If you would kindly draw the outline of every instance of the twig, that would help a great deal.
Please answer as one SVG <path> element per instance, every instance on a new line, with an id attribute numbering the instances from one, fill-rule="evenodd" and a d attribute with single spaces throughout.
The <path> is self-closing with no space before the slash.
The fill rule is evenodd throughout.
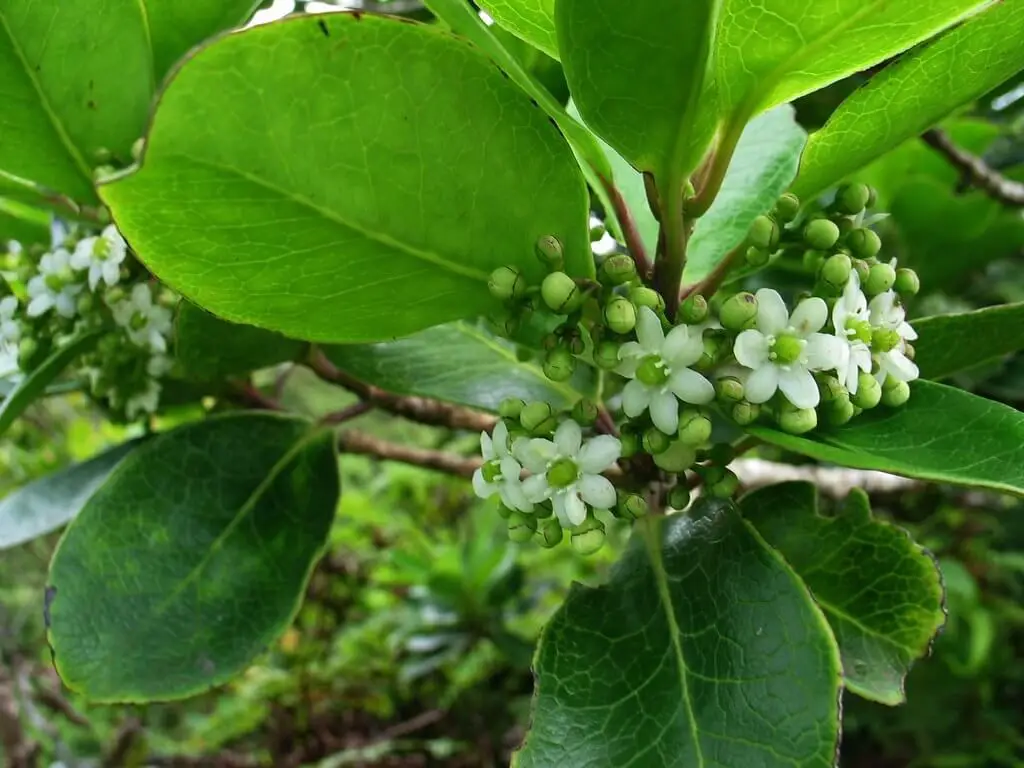
<path id="1" fill-rule="evenodd" d="M 612 182 L 600 175 L 600 180 L 612 204 L 628 249 L 636 265 L 641 278 L 646 282 L 650 280 L 652 276 L 653 268 L 635 221 L 622 194 Z"/>
<path id="2" fill-rule="evenodd" d="M 366 413 L 374 409 L 374 405 L 370 402 L 364 400 L 337 411 L 329 413 L 320 420 L 322 424 L 329 425 L 336 425 L 346 422 Z"/>
<path id="3" fill-rule="evenodd" d="M 1024 184 L 1007 178 L 993 169 L 981 158 L 965 151 L 956 145 L 944 131 L 932 128 L 921 135 L 923 141 L 947 159 L 960 173 L 965 182 L 979 189 L 1004 205 L 1015 207 L 1024 207 Z"/>
<path id="4" fill-rule="evenodd" d="M 812 483 L 824 494 L 833 498 L 844 498 L 853 488 L 859 488 L 868 493 L 893 493 L 911 490 L 924 486 L 923 482 L 882 472 L 812 465 L 793 465 L 752 458 L 740 458 L 731 463 L 730 468 L 738 477 L 744 489 L 752 489 L 787 481 L 803 481 Z"/>
<path id="5" fill-rule="evenodd" d="M 45 685 L 40 684 L 34 689 L 34 694 L 39 704 L 54 712 L 61 714 L 69 721 L 80 726 L 87 726 L 91 723 L 80 713 L 62 696 Z"/>
<path id="6" fill-rule="evenodd" d="M 374 742 L 381 742 L 403 737 L 422 729 L 443 719 L 446 714 L 445 710 L 435 709 L 426 711 L 414 717 L 383 730 L 374 740 Z"/>
<path id="7" fill-rule="evenodd" d="M 711 296 L 718 288 L 731 269 L 738 258 L 745 253 L 747 244 L 743 243 L 728 253 L 719 263 L 710 274 L 697 283 L 683 288 L 681 294 L 683 300 L 694 294 L 703 294 L 706 298 Z"/>
<path id="8" fill-rule="evenodd" d="M 734 116 L 724 127 L 721 137 L 704 174 L 703 183 L 695 196 L 686 202 L 686 216 L 691 217 L 700 217 L 710 209 L 719 192 L 746 123 L 746 119 Z M 742 111 L 737 115 L 743 115 Z"/>
<path id="9" fill-rule="evenodd" d="M 496 417 L 460 406 L 422 397 L 396 395 L 361 381 L 332 364 L 320 349 L 314 347 L 311 351 L 308 362 L 311 369 L 322 379 L 344 387 L 375 407 L 423 424 L 473 431 L 491 431 L 497 421 Z"/>
<path id="10" fill-rule="evenodd" d="M 126 758 L 142 732 L 140 721 L 135 718 L 128 718 L 118 729 L 113 745 L 102 763 L 103 768 L 117 768 L 127 764 Z"/>
<path id="11" fill-rule="evenodd" d="M 465 457 L 439 451 L 416 448 L 383 440 L 362 432 L 347 430 L 338 436 L 338 449 L 342 453 L 365 455 L 384 460 L 397 461 L 443 472 L 461 477 L 468 478 L 482 465 L 481 457 Z"/>
<path id="12" fill-rule="evenodd" d="M 20 709 L 15 691 L 15 682 L 4 667 L 0 664 L 0 744 L 6 757 L 6 765 L 12 768 L 36 768 L 40 746 L 29 738 L 22 726 Z"/>
<path id="13" fill-rule="evenodd" d="M 261 409 L 278 411 L 283 409 L 280 403 L 276 400 L 264 394 L 250 382 L 238 382 L 233 384 L 232 388 L 246 404 Z"/>

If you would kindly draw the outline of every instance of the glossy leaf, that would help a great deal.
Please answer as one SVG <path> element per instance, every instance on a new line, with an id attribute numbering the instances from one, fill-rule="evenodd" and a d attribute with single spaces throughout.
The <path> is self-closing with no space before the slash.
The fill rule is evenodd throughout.
<path id="1" fill-rule="evenodd" d="M 915 360 L 923 376 L 932 379 L 939 379 L 995 359 L 1024 348 L 1024 302 L 986 308 L 968 313 L 942 315 L 915 320 L 913 325 L 919 336 L 914 343 L 916 353 Z"/>
<path id="2" fill-rule="evenodd" d="M 0 550 L 20 545 L 57 529 L 72 519 L 107 478 L 120 461 L 138 445 L 138 441 L 130 441 L 108 450 L 90 459 L 37 479 L 0 499 Z"/>
<path id="3" fill-rule="evenodd" d="M 0 0 L 0 91 L 4 96 L 4 107 L 0 112 L 0 169 L 64 193 L 84 203 L 95 199 L 91 168 L 98 163 L 96 151 L 104 149 L 127 162 L 132 144 L 142 133 L 154 87 L 146 20 L 142 3 L 107 0 L 64 0 L 58 3 L 36 3 L 19 0 Z"/>
<path id="4" fill-rule="evenodd" d="M 87 503 L 63 537 L 51 564 L 48 613 L 49 639 L 56 667 L 67 687 L 100 702 L 183 698 L 224 682 L 245 668 L 289 624 L 298 606 L 311 569 L 326 542 L 339 492 L 336 460 L 330 432 L 314 432 L 306 421 L 268 414 L 237 414 L 190 424 L 154 438 L 128 456 Z"/>
<path id="5" fill-rule="evenodd" d="M 801 162 L 800 174 L 793 190 L 800 195 L 814 194 L 837 182 L 906 140 L 915 137 L 962 105 L 978 99 L 1024 67 L 1024 3 L 1002 2 L 883 70 L 839 106 L 822 129 L 811 136 Z"/>
<path id="6" fill-rule="evenodd" d="M 59 348 L 34 370 L 22 379 L 0 404 L 0 436 L 4 433 L 11 425 L 34 401 L 43 396 L 50 384 L 73 362 L 79 357 L 92 349 L 99 339 L 99 332 L 89 332 L 72 339 Z"/>
<path id="7" fill-rule="evenodd" d="M 296 359 L 301 353 L 306 344 L 264 329 L 227 322 L 183 300 L 178 307 L 175 328 L 175 355 L 188 378 L 210 380 L 245 373 Z"/>
<path id="8" fill-rule="evenodd" d="M 717 81 L 722 113 L 752 115 L 818 89 L 889 58 L 934 35 L 988 5 L 992 0 L 937 0 L 923 4 L 915 0 L 833 0 L 829 2 L 803 3 L 790 0 L 726 0 L 719 29 L 717 52 Z"/>
<path id="9" fill-rule="evenodd" d="M 720 0 L 691 0 L 679 3 L 665 3 L 658 0 L 632 0 L 626 13 L 620 0 L 559 0 L 555 7 L 557 33 L 566 77 L 576 105 L 587 124 L 636 168 L 656 173 L 661 178 L 680 177 L 689 170 L 691 135 L 694 109 L 703 88 Z"/>
<path id="10" fill-rule="evenodd" d="M 19 201 L 0 197 L 0 250 L 6 250 L 6 243 L 10 240 L 14 240 L 24 245 L 40 242 L 49 242 L 49 216 L 44 212 L 26 205 Z"/>
<path id="11" fill-rule="evenodd" d="M 932 640 L 945 621 L 943 587 L 935 559 L 911 539 L 906 532 L 872 517 L 868 497 L 857 489 L 834 517 L 819 514 L 816 488 L 810 483 L 783 483 L 748 494 L 741 502 L 741 513 L 765 541 L 778 552 L 804 582 L 831 625 L 840 649 L 846 688 L 866 698 L 894 706 L 905 700 L 904 680 L 913 662 L 927 654 Z"/>
<path id="12" fill-rule="evenodd" d="M 176 62 L 194 46 L 223 31 L 237 27 L 249 19 L 253 12 L 260 4 L 259 0 L 177 0 L 142 0 L 148 18 L 154 68 L 157 79 L 162 79 Z"/>
<path id="13" fill-rule="evenodd" d="M 817 430 L 811 437 L 789 435 L 766 427 L 747 428 L 755 436 L 778 446 L 822 460 L 849 467 L 878 470 L 932 481 L 989 488 L 1024 495 L 1024 414 L 1006 406 L 941 384 L 920 381 L 911 386 L 911 398 L 905 406 L 895 409 L 880 407 L 861 415 L 844 427 Z"/>
<path id="14" fill-rule="evenodd" d="M 488 60 L 463 41 L 437 28 L 366 14 L 336 13 L 292 18 L 224 37 L 195 54 L 172 79 L 155 114 L 141 170 L 100 189 L 123 233 L 150 269 L 189 299 L 228 320 L 269 328 L 300 339 L 341 342 L 379 341 L 495 309 L 485 285 L 490 272 L 500 265 L 518 265 L 534 284 L 544 275 L 533 249 L 539 236 L 554 235 L 564 243 L 568 270 L 580 276 L 593 274 L 587 226 L 588 195 L 572 151 L 546 116 Z M 297 109 L 294 83 L 303 81 L 305 96 Z"/>
<path id="15" fill-rule="evenodd" d="M 477 4 L 486 11 L 497 23 L 517 36 L 525 40 L 557 60 L 559 55 L 554 17 L 556 0 L 483 0 Z"/>
<path id="16" fill-rule="evenodd" d="M 582 396 L 568 383 L 559 384 L 550 381 L 536 363 L 518 361 L 514 345 L 467 323 L 455 323 L 432 328 L 399 340 L 369 345 L 332 346 L 325 351 L 334 364 L 363 381 L 398 394 L 427 396 L 492 411 L 507 397 L 517 397 L 528 401 L 543 400 L 557 406 L 569 406 Z"/>
<path id="17" fill-rule="evenodd" d="M 684 282 L 694 283 L 707 276 L 731 250 L 743 243 L 755 218 L 771 210 L 777 199 L 789 186 L 796 174 L 801 152 L 806 140 L 806 133 L 795 121 L 793 107 L 784 104 L 756 118 L 747 124 L 737 146 L 720 191 L 709 211 L 698 220 L 689 244 L 687 262 L 684 272 Z"/>
<path id="18" fill-rule="evenodd" d="M 800 581 L 781 558 L 747 528 L 730 504 L 713 502 L 703 505 L 698 520 L 681 515 L 647 519 L 637 527 L 632 544 L 603 587 L 592 589 L 577 585 L 544 631 L 534 664 L 537 682 L 531 728 L 514 764 L 520 768 L 635 765 L 682 768 L 693 766 L 735 766 L 832 768 L 838 741 L 840 674 L 838 653 L 827 624 Z"/>

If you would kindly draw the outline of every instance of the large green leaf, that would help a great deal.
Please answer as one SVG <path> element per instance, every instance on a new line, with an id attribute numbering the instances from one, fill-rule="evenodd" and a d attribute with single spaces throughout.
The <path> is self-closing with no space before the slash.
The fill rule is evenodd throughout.
<path id="1" fill-rule="evenodd" d="M 834 640 L 824 618 L 793 571 L 743 523 L 732 504 L 705 501 L 696 520 L 682 515 L 649 519 L 639 525 L 632 544 L 604 587 L 593 589 L 576 586 L 545 630 L 534 662 L 537 681 L 531 729 L 514 765 L 524 768 L 586 768 L 733 766 L 832 768 L 839 734 L 840 663 Z"/>
<path id="2" fill-rule="evenodd" d="M 881 407 L 860 415 L 846 426 L 831 429 L 821 428 L 810 436 L 794 436 L 763 427 L 747 428 L 752 434 L 775 445 L 825 461 L 851 467 L 877 470 L 934 481 L 989 488 L 1024 495 L 1024 414 L 1004 405 L 940 384 L 920 380 L 912 386 L 909 404 L 896 409 Z"/>
<path id="3" fill-rule="evenodd" d="M 221 319 L 183 300 L 178 307 L 175 326 L 175 357 L 180 363 L 187 378 L 210 380 L 236 375 L 271 366 L 297 358 L 304 347 L 304 343 L 261 328 L 233 323 Z"/>
<path id="4" fill-rule="evenodd" d="M 238 26 L 248 19 L 260 4 L 259 0 L 165 0 L 142 0 L 148 18 L 154 70 L 158 79 L 162 78 L 189 49 L 219 32 Z"/>
<path id="5" fill-rule="evenodd" d="M 543 112 L 479 52 L 441 29 L 363 14 L 337 13 L 293 18 L 227 36 L 199 51 L 178 71 L 162 97 L 152 125 L 141 170 L 100 189 L 122 231 L 145 263 L 160 277 L 196 303 L 229 320 L 273 329 L 295 338 L 336 342 L 379 341 L 490 310 L 495 306 L 485 286 L 490 271 L 500 265 L 517 264 L 534 284 L 544 275 L 533 249 L 539 237 L 553 234 L 564 243 L 568 271 L 583 277 L 594 273 L 587 229 L 588 192 L 571 150 Z M 295 102 L 295 82 L 303 82 L 303 100 Z"/>
<path id="6" fill-rule="evenodd" d="M 362 381 L 398 394 L 427 396 L 496 412 L 501 401 L 509 397 L 550 402 L 556 406 L 570 406 L 582 396 L 568 383 L 554 383 L 548 379 L 536 363 L 519 361 L 513 345 L 467 323 L 460 322 L 432 328 L 399 340 L 369 345 L 331 346 L 325 351 L 333 363 Z"/>
<path id="7" fill-rule="evenodd" d="M 74 517 L 122 459 L 137 446 L 138 441 L 129 441 L 106 451 L 88 460 L 38 479 L 4 497 L 0 502 L 0 550 L 19 545 L 57 529 Z"/>
<path id="8" fill-rule="evenodd" d="M 269 414 L 236 414 L 191 424 L 152 439 L 125 458 L 69 526 L 52 561 L 50 573 L 49 639 L 57 670 L 66 685 L 98 702 L 141 701 L 186 697 L 223 682 L 242 670 L 288 625 L 297 608 L 312 566 L 324 546 L 340 491 L 331 432 L 313 431 L 306 421 Z"/>
<path id="9" fill-rule="evenodd" d="M 992 0 L 935 0 L 925 3 L 914 0 L 829 0 L 825 2 L 794 2 L 790 0 L 726 0 L 719 28 L 717 52 L 717 80 L 721 112 L 746 117 L 815 90 L 887 59 L 926 39 L 989 4 Z"/>
<path id="10" fill-rule="evenodd" d="M 17 200 L 0 197 L 0 250 L 6 250 L 7 241 L 14 240 L 24 245 L 49 242 L 49 217 L 44 211 L 30 207 Z"/>
<path id="11" fill-rule="evenodd" d="M 1024 348 L 1024 302 L 987 308 L 967 313 L 942 315 L 915 320 L 913 325 L 920 337 L 913 343 L 916 351 L 915 361 L 924 377 L 932 379 L 942 378 Z"/>
<path id="12" fill-rule="evenodd" d="M 575 103 L 586 123 L 635 167 L 658 174 L 659 179 L 680 178 L 688 170 L 694 109 L 703 88 L 720 0 L 692 0 L 667 4 L 658 0 L 631 0 L 627 12 L 620 0 L 559 0 L 555 8 L 557 33 L 566 77 Z"/>
<path id="13" fill-rule="evenodd" d="M 819 514 L 816 488 L 809 483 L 786 483 L 767 487 L 745 497 L 740 505 L 743 516 L 769 545 L 777 550 L 807 586 L 832 627 L 840 649 L 846 687 L 859 695 L 893 706 L 905 700 L 903 681 L 912 663 L 927 653 L 932 639 L 944 623 L 943 590 L 939 570 L 932 556 L 910 539 L 906 532 L 872 517 L 868 497 L 857 489 L 834 517 Z"/>
<path id="14" fill-rule="evenodd" d="M 801 161 L 801 167 L 794 191 L 801 196 L 817 193 L 936 123 L 961 105 L 979 98 L 1024 67 L 1024 3 L 1002 2 L 979 16 L 950 31 L 924 48 L 887 67 L 840 105 L 822 129 L 811 136 Z"/>
<path id="15" fill-rule="evenodd" d="M 132 143 L 141 135 L 155 84 L 143 3 L 118 0 L 64 0 L 54 3 L 0 0 L 0 92 L 5 98 L 0 114 L 0 169 L 55 189 L 85 203 L 95 199 L 91 168 L 97 161 L 97 150 L 105 149 L 123 160 L 129 160 Z"/>
<path id="16" fill-rule="evenodd" d="M 478 3 L 498 24 L 556 59 L 559 57 L 554 17 L 556 0 L 482 0 Z"/>
<path id="17" fill-rule="evenodd" d="M 744 129 L 719 192 L 707 213 L 698 220 L 688 245 L 684 281 L 692 284 L 709 275 L 727 254 L 746 239 L 750 227 L 756 217 L 769 211 L 794 178 L 806 137 L 804 130 L 796 123 L 792 106 L 783 105 L 752 120 Z"/>

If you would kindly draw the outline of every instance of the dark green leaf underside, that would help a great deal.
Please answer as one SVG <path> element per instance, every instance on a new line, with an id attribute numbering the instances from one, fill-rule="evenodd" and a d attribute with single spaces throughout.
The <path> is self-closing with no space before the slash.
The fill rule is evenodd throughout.
<path id="1" fill-rule="evenodd" d="M 987 308 L 967 313 L 935 316 L 913 321 L 919 337 L 914 343 L 916 354 L 915 359 L 924 378 L 939 379 L 995 359 L 1024 348 L 1024 302 Z"/>

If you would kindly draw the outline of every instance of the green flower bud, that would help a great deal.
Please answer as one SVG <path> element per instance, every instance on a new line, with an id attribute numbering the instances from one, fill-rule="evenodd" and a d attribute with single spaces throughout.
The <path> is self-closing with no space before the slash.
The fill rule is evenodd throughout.
<path id="1" fill-rule="evenodd" d="M 88 315 L 95 306 L 95 299 L 92 293 L 83 293 L 78 299 L 76 303 L 77 310 L 82 315 Z"/>
<path id="2" fill-rule="evenodd" d="M 712 431 L 712 422 L 708 415 L 700 410 L 692 408 L 685 408 L 680 415 L 678 437 L 681 442 L 693 446 L 703 445 L 710 439 Z"/>
<path id="3" fill-rule="evenodd" d="M 535 252 L 539 260 L 547 267 L 552 270 L 561 270 L 564 263 L 563 254 L 563 248 L 561 242 L 553 236 L 549 235 L 539 238 L 535 246 Z"/>
<path id="4" fill-rule="evenodd" d="M 765 266 L 769 262 L 771 253 L 767 250 L 762 249 L 751 245 L 745 252 L 745 261 L 748 266 L 758 268 Z"/>
<path id="5" fill-rule="evenodd" d="M 499 415 L 505 419 L 513 419 L 518 420 L 526 403 L 522 399 L 516 398 L 507 398 L 500 403 L 498 411 Z"/>
<path id="6" fill-rule="evenodd" d="M 867 205 L 870 198 L 870 191 L 867 185 L 861 183 L 845 184 L 838 191 L 835 200 L 836 208 L 840 211 L 849 215 L 855 215 L 864 210 Z"/>
<path id="7" fill-rule="evenodd" d="M 599 343 L 596 347 L 594 353 L 594 361 L 597 366 L 604 370 L 614 370 L 619 364 L 619 354 L 620 344 L 607 340 Z"/>
<path id="8" fill-rule="evenodd" d="M 615 511 L 617 516 L 626 520 L 636 520 L 648 514 L 649 510 L 648 504 L 642 496 L 635 494 L 629 494 L 620 499 Z"/>
<path id="9" fill-rule="evenodd" d="M 522 410 L 520 416 L 520 424 L 527 432 L 537 435 L 547 434 L 557 426 L 555 417 L 551 405 L 545 402 L 538 401 L 526 405 Z"/>
<path id="10" fill-rule="evenodd" d="M 499 502 L 497 506 L 497 511 L 499 516 L 503 519 L 508 520 L 513 513 L 513 510 L 503 504 Z"/>
<path id="11" fill-rule="evenodd" d="M 655 311 L 663 310 L 665 306 L 663 298 L 655 290 L 641 286 L 633 286 L 629 292 L 629 298 L 637 308 L 642 307 L 647 307 Z"/>
<path id="12" fill-rule="evenodd" d="M 640 436 L 633 432 L 622 432 L 620 436 L 621 450 L 621 456 L 624 458 L 629 458 L 636 455 L 640 450 L 642 446 Z"/>
<path id="13" fill-rule="evenodd" d="M 855 227 L 853 219 L 846 217 L 842 217 L 835 221 L 839 229 L 841 238 L 849 234 Z"/>
<path id="14" fill-rule="evenodd" d="M 652 455 L 660 454 L 668 449 L 671 443 L 670 437 L 654 427 L 646 429 L 643 435 L 642 444 L 644 451 Z"/>
<path id="15" fill-rule="evenodd" d="M 558 521 L 552 517 L 544 521 L 540 528 L 541 539 L 540 544 L 545 548 L 553 548 L 560 544 L 563 539 L 564 533 L 562 528 Z"/>
<path id="16" fill-rule="evenodd" d="M 705 298 L 700 294 L 693 294 L 685 299 L 681 304 L 678 313 L 678 317 L 681 322 L 687 324 L 698 324 L 705 321 L 708 314 L 708 304 Z"/>
<path id="17" fill-rule="evenodd" d="M 748 243 L 757 248 L 767 251 L 771 251 L 775 249 L 778 244 L 780 234 L 778 225 L 771 217 L 762 215 L 755 219 L 750 228 L 747 239 Z"/>
<path id="18" fill-rule="evenodd" d="M 736 457 L 735 451 L 732 445 L 728 443 L 715 443 L 709 450 L 705 452 L 706 459 L 716 465 L 725 466 L 732 462 Z"/>
<path id="19" fill-rule="evenodd" d="M 866 259 L 874 258 L 880 252 L 882 245 L 880 237 L 872 230 L 865 228 L 858 228 L 850 232 L 847 236 L 846 243 L 853 255 L 859 258 Z"/>
<path id="20" fill-rule="evenodd" d="M 572 278 L 564 272 L 553 272 L 545 277 L 541 287 L 541 296 L 548 308 L 559 314 L 567 315 L 577 310 L 583 301 L 582 293 Z"/>
<path id="21" fill-rule="evenodd" d="M 741 401 L 733 405 L 730 414 L 734 422 L 741 426 L 748 426 L 756 422 L 760 416 L 760 405 L 750 403 L 745 401 Z"/>
<path id="22" fill-rule="evenodd" d="M 618 334 L 626 334 L 632 331 L 636 325 L 637 313 L 636 307 L 629 299 L 619 296 L 614 296 L 607 303 L 604 310 L 604 317 L 606 325 L 614 332 Z"/>
<path id="23" fill-rule="evenodd" d="M 756 320 L 758 308 L 757 300 L 753 293 L 741 292 L 732 296 L 724 302 L 720 310 L 719 317 L 723 327 L 728 330 L 736 332 L 744 330 L 753 326 Z"/>
<path id="24" fill-rule="evenodd" d="M 833 222 L 827 219 L 816 219 L 808 223 L 803 230 L 803 237 L 808 246 L 817 250 L 829 250 L 835 245 L 841 235 L 838 226 Z"/>
<path id="25" fill-rule="evenodd" d="M 786 432 L 793 434 L 802 434 L 814 429 L 817 425 L 817 416 L 816 411 L 812 408 L 800 409 L 785 410 L 780 413 L 778 418 L 779 426 Z"/>
<path id="26" fill-rule="evenodd" d="M 571 535 L 571 544 L 574 550 L 581 555 L 586 556 L 592 555 L 599 551 L 604 544 L 606 538 L 604 524 L 592 516 L 588 516 L 586 520 L 574 529 Z"/>
<path id="27" fill-rule="evenodd" d="M 576 368 L 576 359 L 569 350 L 563 347 L 559 347 L 548 352 L 543 363 L 543 371 L 548 378 L 555 382 L 563 382 L 571 378 Z"/>
<path id="28" fill-rule="evenodd" d="M 852 261 L 849 256 L 842 254 L 836 254 L 829 257 L 824 263 L 819 274 L 821 280 L 839 291 L 845 286 L 849 279 L 852 269 Z"/>
<path id="29" fill-rule="evenodd" d="M 601 269 L 601 275 L 604 282 L 611 285 L 620 285 L 628 283 L 637 278 L 637 271 L 635 262 L 629 255 L 623 254 L 609 256 L 603 263 Z"/>
<path id="30" fill-rule="evenodd" d="M 905 357 L 912 361 L 915 360 L 916 355 L 916 351 L 912 344 L 904 342 L 903 353 Z"/>
<path id="31" fill-rule="evenodd" d="M 115 286 L 106 290 L 104 297 L 105 300 L 108 305 L 112 305 L 120 302 L 128 296 L 122 286 Z"/>
<path id="32" fill-rule="evenodd" d="M 824 265 L 826 257 L 826 252 L 810 249 L 803 252 L 802 260 L 803 267 L 805 271 L 817 274 Z"/>
<path id="33" fill-rule="evenodd" d="M 840 426 L 849 422 L 854 416 L 855 409 L 848 396 L 844 396 L 827 403 L 824 403 L 822 407 L 824 416 L 827 423 L 834 426 Z"/>
<path id="34" fill-rule="evenodd" d="M 39 351 L 39 345 L 34 339 L 26 337 L 21 339 L 18 345 L 18 364 L 20 369 L 27 372 L 34 368 L 35 357 Z"/>
<path id="35" fill-rule="evenodd" d="M 851 401 L 853 405 L 863 409 L 870 409 L 875 407 L 879 404 L 882 393 L 882 387 L 872 374 L 862 371 L 858 378 L 858 385 L 857 392 L 851 395 Z"/>
<path id="36" fill-rule="evenodd" d="M 584 397 L 576 403 L 573 408 L 571 414 L 574 421 L 584 426 L 589 426 L 594 424 L 598 418 L 599 412 L 597 404 L 593 401 Z"/>
<path id="37" fill-rule="evenodd" d="M 715 366 L 724 347 L 723 341 L 719 336 L 712 333 L 704 334 L 703 341 L 704 350 L 702 355 L 693 367 L 700 371 L 708 371 Z"/>
<path id="38" fill-rule="evenodd" d="M 903 405 L 910 399 L 910 388 L 908 382 L 898 381 L 891 387 L 883 387 L 881 398 L 881 403 L 889 407 L 898 407 Z"/>
<path id="39" fill-rule="evenodd" d="M 894 284 L 896 275 L 893 267 L 887 264 L 877 263 L 870 267 L 868 278 L 864 284 L 864 291 L 869 296 L 874 296 L 889 290 Z"/>
<path id="40" fill-rule="evenodd" d="M 822 402 L 832 402 L 849 396 L 846 389 L 836 376 L 820 374 L 817 379 L 820 396 Z"/>
<path id="41" fill-rule="evenodd" d="M 685 509 L 690 504 L 691 495 L 689 487 L 684 482 L 676 485 L 670 490 L 667 500 L 669 506 L 674 509 L 679 510 Z"/>
<path id="42" fill-rule="evenodd" d="M 901 268 L 896 271 L 896 278 L 893 286 L 895 291 L 902 296 L 907 297 L 916 295 L 920 289 L 920 281 L 918 275 L 914 270 L 906 268 Z"/>
<path id="43" fill-rule="evenodd" d="M 716 399 L 721 403 L 727 405 L 736 403 L 744 399 L 744 385 L 737 378 L 730 376 L 720 377 L 715 382 Z"/>
<path id="44" fill-rule="evenodd" d="M 791 222 L 797 217 L 800 207 L 800 201 L 798 197 L 791 193 L 785 193 L 780 197 L 776 203 L 774 211 L 775 218 L 781 223 L 785 224 Z"/>
<path id="45" fill-rule="evenodd" d="M 865 261 L 861 259 L 853 259 L 852 264 L 854 269 L 857 273 L 862 287 L 870 275 L 870 265 Z"/>
<path id="46" fill-rule="evenodd" d="M 515 511 L 510 514 L 508 518 L 508 531 L 510 540 L 516 543 L 525 543 L 531 540 L 536 532 L 537 528 L 537 521 L 534 517 Z"/>
<path id="47" fill-rule="evenodd" d="M 654 456 L 654 462 L 658 467 L 667 472 L 680 473 L 690 468 L 696 460 L 696 450 L 691 446 L 681 441 L 675 441 L 664 451 Z"/>
<path id="48" fill-rule="evenodd" d="M 516 308 L 517 311 L 504 311 L 493 314 L 489 319 L 495 332 L 510 338 L 516 334 L 522 325 L 522 313 Z"/>
<path id="49" fill-rule="evenodd" d="M 601 240 L 607 232 L 606 225 L 602 222 L 597 222 L 590 227 L 589 233 L 591 242 L 595 242 Z"/>
<path id="50" fill-rule="evenodd" d="M 739 479 L 732 471 L 722 468 L 720 474 L 714 481 L 706 484 L 706 490 L 709 495 L 718 498 L 732 498 L 739 488 Z"/>
<path id="51" fill-rule="evenodd" d="M 868 186 L 868 199 L 865 207 L 870 209 L 876 205 L 877 199 L 877 191 L 873 186 Z"/>

